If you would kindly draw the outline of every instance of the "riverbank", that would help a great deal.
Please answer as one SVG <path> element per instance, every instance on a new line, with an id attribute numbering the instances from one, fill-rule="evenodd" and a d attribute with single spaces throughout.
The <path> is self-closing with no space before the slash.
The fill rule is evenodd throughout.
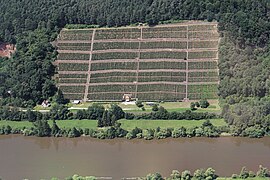
<path id="1" fill-rule="evenodd" d="M 121 127 L 126 130 L 131 130 L 135 128 L 136 127 L 146 130 L 147 129 L 155 129 L 159 127 L 162 128 L 178 128 L 182 127 L 189 128 L 198 127 L 202 125 L 206 120 L 126 120 L 122 119 L 117 122 L 121 123 Z M 97 126 L 97 120 L 56 120 L 57 125 L 61 128 L 74 128 L 72 127 L 84 129 L 86 128 L 91 129 L 98 129 Z M 0 127 L 9 125 L 12 128 L 16 128 L 21 129 L 25 127 L 26 128 L 31 128 L 33 127 L 33 123 L 28 121 L 6 121 L 2 120 L 1 122 L 0 120 Z M 215 126 L 219 127 L 220 126 L 225 126 L 227 125 L 224 119 L 210 119 L 209 121 Z M 53 121 L 49 120 L 48 122 L 51 127 L 53 122 Z"/>
<path id="2" fill-rule="evenodd" d="M 175 138 L 188 137 L 188 138 L 195 137 L 209 137 L 232 136 L 241 136 L 245 137 L 258 138 L 269 135 L 261 129 L 254 127 L 246 128 L 241 134 L 237 134 L 238 129 L 227 125 L 223 119 L 199 120 L 127 120 L 123 119 L 117 121 L 112 125 L 105 127 L 99 127 L 99 121 L 91 120 L 61 120 L 53 121 L 41 120 L 33 122 L 23 121 L 0 121 L 0 134 L 22 134 L 26 136 L 37 136 L 42 137 L 46 136 L 61 137 L 67 137 L 71 138 L 83 136 L 87 136 L 100 139 L 108 139 L 121 138 L 134 139 L 134 138 L 147 140 L 158 139 L 163 139 L 171 137 Z"/>

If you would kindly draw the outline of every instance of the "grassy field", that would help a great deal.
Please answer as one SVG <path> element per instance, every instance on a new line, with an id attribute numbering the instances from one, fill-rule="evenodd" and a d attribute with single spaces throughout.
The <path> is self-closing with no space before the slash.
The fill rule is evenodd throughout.
<path id="1" fill-rule="evenodd" d="M 187 128 L 189 128 L 197 126 L 201 126 L 202 124 L 205 120 L 119 120 L 119 121 L 122 125 L 120 126 L 124 129 L 129 130 L 134 128 L 137 127 L 144 129 L 154 129 L 158 127 L 163 128 L 175 128 L 183 126 Z M 79 128 L 85 129 L 83 128 L 96 129 L 97 127 L 97 121 L 95 120 L 59 120 L 55 122 L 57 123 L 57 125 L 61 128 L 70 128 L 74 127 Z M 26 121 L 16 122 L 18 121 L 0 121 L 0 126 L 6 125 L 5 126 L 9 125 L 13 128 L 18 128 L 20 129 L 24 127 L 33 127 L 33 123 Z M 217 126 L 221 126 L 226 125 L 226 124 L 223 119 L 213 119 L 209 121 L 211 121 L 213 125 Z M 52 121 L 49 121 L 50 126 L 52 123 Z"/>
<path id="2" fill-rule="evenodd" d="M 122 125 L 121 128 L 128 130 L 134 129 L 136 127 L 143 129 L 156 129 L 157 127 L 164 128 L 176 128 L 181 127 L 190 128 L 198 126 L 201 126 L 202 124 L 205 120 L 121 120 L 119 121 Z M 222 126 L 226 125 L 225 121 L 222 119 L 213 119 L 209 121 L 216 126 Z"/>
<path id="3" fill-rule="evenodd" d="M 174 111 L 181 112 L 188 110 L 190 110 L 190 102 L 162 102 L 164 103 L 159 103 L 160 106 L 162 106 L 170 112 Z M 141 113 L 147 112 L 151 112 L 152 111 L 152 107 L 147 105 L 145 105 L 145 110 L 147 111 L 143 111 L 134 104 L 126 104 L 118 102 L 114 102 L 117 104 L 126 112 Z M 210 105 L 209 107 L 205 109 L 199 108 L 195 111 L 197 112 L 211 112 L 220 113 L 221 111 L 218 100 L 209 100 Z M 87 103 L 82 103 L 77 105 L 69 104 L 69 107 L 78 108 L 87 108 L 93 104 L 92 102 L 85 102 Z M 107 102 L 101 102 L 99 103 L 105 106 L 105 108 L 109 108 L 111 103 Z M 40 110 L 40 106 L 39 108 L 35 108 Z"/>

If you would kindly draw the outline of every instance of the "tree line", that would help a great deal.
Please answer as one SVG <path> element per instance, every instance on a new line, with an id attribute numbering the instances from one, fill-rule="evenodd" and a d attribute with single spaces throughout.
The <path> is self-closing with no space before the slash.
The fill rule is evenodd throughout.
<path id="1" fill-rule="evenodd" d="M 177 170 L 173 170 L 169 178 L 164 178 L 160 173 L 148 174 L 145 178 L 144 176 L 143 180 L 194 180 L 213 180 L 218 179 L 219 176 L 217 175 L 215 170 L 212 168 L 207 168 L 206 170 L 204 169 L 196 169 L 192 175 L 191 172 L 187 170 L 182 171 L 184 172 L 180 172 Z M 256 173 L 256 174 L 252 171 L 248 171 L 246 167 L 243 167 L 240 172 L 239 175 L 235 174 L 234 174 L 230 177 L 233 179 L 237 179 L 237 178 L 241 179 L 256 178 L 267 178 L 270 176 L 269 171 L 268 169 L 260 165 L 258 170 Z"/>
<path id="2" fill-rule="evenodd" d="M 0 14 L 0 41 L 15 42 L 16 40 L 15 36 L 23 32 L 40 28 L 45 28 L 51 31 L 56 31 L 60 28 L 62 28 L 67 24 L 83 24 L 105 26 L 111 27 L 128 25 L 140 22 L 155 25 L 162 21 L 175 20 L 204 20 L 211 21 L 215 20 L 219 22 L 219 26 L 221 31 L 225 30 L 230 33 L 230 36 L 242 45 L 246 44 L 250 44 L 258 46 L 263 46 L 268 43 L 270 33 L 269 14 L 268 14 L 270 7 L 268 0 L 244 0 L 240 1 L 234 0 L 219 0 L 215 1 L 209 0 L 202 1 L 198 0 L 142 0 L 94 0 L 90 1 L 82 0 L 76 0 L 70 1 L 66 0 L 58 1 L 54 0 L 50 1 L 42 0 L 37 0 L 11 1 L 3 0 L 0 6 L 1 11 Z"/>
<path id="3" fill-rule="evenodd" d="M 213 113 L 203 112 L 194 112 L 187 110 L 184 112 L 168 112 L 164 107 L 160 106 L 157 111 L 146 113 L 139 114 L 129 113 L 124 112 L 122 108 L 115 104 L 111 104 L 110 109 L 105 109 L 104 105 L 98 104 L 94 104 L 89 106 L 87 110 L 77 110 L 77 112 L 73 112 L 69 110 L 67 106 L 59 104 L 57 104 L 52 107 L 48 113 L 42 113 L 38 111 L 34 111 L 31 109 L 24 111 L 20 110 L 19 108 L 13 107 L 12 108 L 5 106 L 0 107 L 0 120 L 21 121 L 28 121 L 32 122 L 40 120 L 79 120 L 83 119 L 94 120 L 99 120 L 99 127 L 107 126 L 111 126 L 118 120 L 124 118 L 128 120 L 137 120 L 144 119 L 153 120 L 157 119 L 166 120 L 192 120 L 211 119 L 220 118 L 218 114 Z"/>
<path id="4" fill-rule="evenodd" d="M 210 167 L 206 169 L 199 169 L 195 170 L 193 174 L 189 170 L 185 170 L 181 172 L 177 170 L 173 170 L 168 178 L 162 177 L 161 173 L 151 173 L 144 177 L 139 178 L 139 179 L 144 180 L 192 180 L 205 180 L 203 179 L 209 180 L 213 180 L 218 179 L 219 176 L 213 168 Z M 255 174 L 253 171 L 248 171 L 246 167 L 242 167 L 241 171 L 240 171 L 239 175 L 235 174 L 234 174 L 230 177 L 233 179 L 241 178 L 239 179 L 256 178 L 261 178 L 261 179 L 265 178 L 265 179 L 269 177 L 270 176 L 269 171 L 267 168 L 260 165 L 259 168 Z M 96 180 L 99 179 L 93 176 L 87 176 L 85 177 L 77 175 L 74 175 L 65 179 L 70 180 Z M 60 180 L 57 178 L 53 178 L 50 180 Z"/>

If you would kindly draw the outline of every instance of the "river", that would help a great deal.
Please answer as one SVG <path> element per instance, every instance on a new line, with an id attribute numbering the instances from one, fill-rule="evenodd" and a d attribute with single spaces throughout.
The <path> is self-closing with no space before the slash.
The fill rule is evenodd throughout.
<path id="1" fill-rule="evenodd" d="M 123 177 L 133 177 L 144 176 L 151 172 L 159 172 L 164 176 L 169 176 L 172 170 L 176 169 L 181 171 L 187 169 L 193 171 L 199 168 L 213 167 L 220 176 L 229 176 L 234 173 L 239 173 L 242 166 L 246 166 L 250 170 L 256 171 L 260 164 L 266 167 L 270 168 L 270 137 L 258 139 L 254 139 L 234 137 L 206 138 L 185 138 L 157 140 L 145 141 L 147 140 L 127 140 L 123 139 L 101 140 L 85 137 L 76 138 L 72 139 L 68 138 L 49 138 L 27 137 L 20 135 L 0 135 L 0 177 L 5 180 L 14 180 L 26 178 L 32 180 L 36 180 L 42 178 L 49 179 L 53 177 L 63 178 L 77 173 L 84 176 L 89 175 L 111 177 L 114 179 L 120 179 Z"/>

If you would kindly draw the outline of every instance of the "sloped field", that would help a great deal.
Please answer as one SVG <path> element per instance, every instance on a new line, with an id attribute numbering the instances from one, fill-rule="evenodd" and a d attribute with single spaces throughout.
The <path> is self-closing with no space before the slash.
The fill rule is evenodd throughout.
<path id="1" fill-rule="evenodd" d="M 121 101 L 124 94 L 129 94 L 141 100 L 153 101 L 157 100 L 170 101 L 177 101 L 185 99 L 200 99 L 202 98 L 213 99 L 217 98 L 218 74 L 218 47 L 219 37 L 216 23 L 196 22 L 149 27 L 104 28 L 94 29 L 79 29 L 73 30 L 63 29 L 60 34 L 57 42 L 59 55 L 56 63 L 58 67 L 58 85 L 66 97 L 71 99 L 115 101 Z"/>

